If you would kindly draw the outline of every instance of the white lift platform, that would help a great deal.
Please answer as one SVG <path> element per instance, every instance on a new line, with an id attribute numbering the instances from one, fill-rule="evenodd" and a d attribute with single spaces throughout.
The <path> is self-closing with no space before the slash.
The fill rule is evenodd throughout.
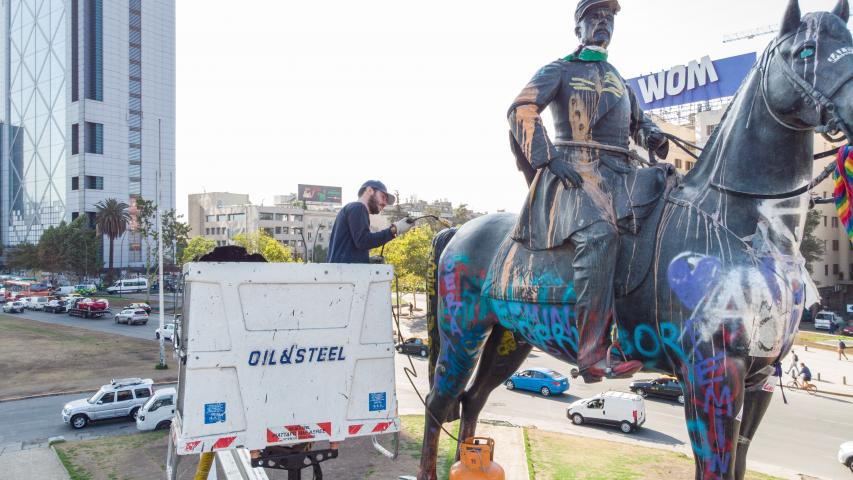
<path id="1" fill-rule="evenodd" d="M 223 460 L 239 466 L 248 462 L 266 467 L 292 470 L 297 457 L 308 464 L 337 456 L 337 449 L 302 451 L 315 442 L 340 442 L 350 438 L 399 431 L 395 384 L 391 305 L 392 266 L 383 265 L 246 263 L 196 263 L 186 264 L 183 316 L 176 327 L 175 346 L 180 368 L 176 412 L 171 431 L 167 478 L 174 479 L 177 456 L 213 452 L 238 451 L 217 454 L 221 468 Z"/>

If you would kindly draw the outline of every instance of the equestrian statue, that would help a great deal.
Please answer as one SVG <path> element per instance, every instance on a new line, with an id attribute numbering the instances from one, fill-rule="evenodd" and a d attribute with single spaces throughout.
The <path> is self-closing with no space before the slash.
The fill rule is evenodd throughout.
<path id="1" fill-rule="evenodd" d="M 433 241 L 429 316 L 431 390 L 426 400 L 425 433 L 418 480 L 435 480 L 438 439 L 442 424 L 461 417 L 459 438 L 470 438 L 490 393 L 516 371 L 534 347 L 577 366 L 586 382 L 628 377 L 642 368 L 676 374 L 684 391 L 686 421 L 696 465 L 695 479 L 744 479 L 747 450 L 773 395 L 773 364 L 789 352 L 804 309 L 820 300 L 799 250 L 811 197 L 814 132 L 842 133 L 849 143 L 853 116 L 853 38 L 848 28 L 849 0 L 840 0 L 832 12 L 801 14 L 797 0 L 789 0 L 779 32 L 752 69 L 704 149 L 695 168 L 682 178 L 668 165 L 655 163 L 650 153 L 650 168 L 638 168 L 638 155 L 629 149 L 629 141 L 664 158 L 669 147 L 667 137 L 644 114 L 631 90 L 606 57 L 619 5 L 617 0 L 581 0 L 575 12 L 576 33 L 583 44 L 571 54 L 542 68 L 509 108 L 511 147 L 530 187 L 521 215 L 495 214 L 477 218 L 459 228 L 441 231 Z M 546 132 L 539 114 L 549 105 L 554 118 L 554 140 Z"/>

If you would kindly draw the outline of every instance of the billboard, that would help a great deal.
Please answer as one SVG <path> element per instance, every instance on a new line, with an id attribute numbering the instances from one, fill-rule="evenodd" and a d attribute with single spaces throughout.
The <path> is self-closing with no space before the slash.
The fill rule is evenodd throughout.
<path id="1" fill-rule="evenodd" d="M 298 184 L 298 200 L 309 202 L 322 203 L 331 203 L 340 205 L 342 202 L 342 188 L 340 187 L 312 185 Z"/>
<path id="2" fill-rule="evenodd" d="M 626 80 L 633 90 L 643 110 L 658 109 L 733 96 L 737 91 L 756 61 L 757 56 L 754 52 L 713 61 L 708 55 L 699 60 L 694 60 L 685 65 L 678 65 L 660 72 Z"/>

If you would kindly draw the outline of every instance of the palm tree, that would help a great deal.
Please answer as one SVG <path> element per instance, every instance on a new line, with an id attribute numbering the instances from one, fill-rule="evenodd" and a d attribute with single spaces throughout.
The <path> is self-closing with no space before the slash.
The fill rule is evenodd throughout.
<path id="1" fill-rule="evenodd" d="M 125 233 L 130 222 L 129 205 L 114 198 L 110 198 L 95 204 L 97 210 L 96 221 L 96 225 L 102 235 L 107 235 L 109 239 L 109 260 L 108 267 L 109 283 L 113 278 L 113 262 L 114 240 Z"/>

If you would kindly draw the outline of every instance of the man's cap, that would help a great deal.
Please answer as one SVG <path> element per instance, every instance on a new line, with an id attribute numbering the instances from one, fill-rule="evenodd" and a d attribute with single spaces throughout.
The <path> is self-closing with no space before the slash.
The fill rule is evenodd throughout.
<path id="1" fill-rule="evenodd" d="M 368 180 L 361 186 L 360 190 L 370 187 L 378 191 L 385 193 L 387 197 L 387 205 L 395 205 L 396 197 L 388 192 L 385 184 L 380 181 L 376 180 Z"/>
<path id="2" fill-rule="evenodd" d="M 576 7 L 575 18 L 575 23 L 579 22 L 586 12 L 595 7 L 608 6 L 611 8 L 614 14 L 618 13 L 621 9 L 618 0 L 581 0 Z"/>

